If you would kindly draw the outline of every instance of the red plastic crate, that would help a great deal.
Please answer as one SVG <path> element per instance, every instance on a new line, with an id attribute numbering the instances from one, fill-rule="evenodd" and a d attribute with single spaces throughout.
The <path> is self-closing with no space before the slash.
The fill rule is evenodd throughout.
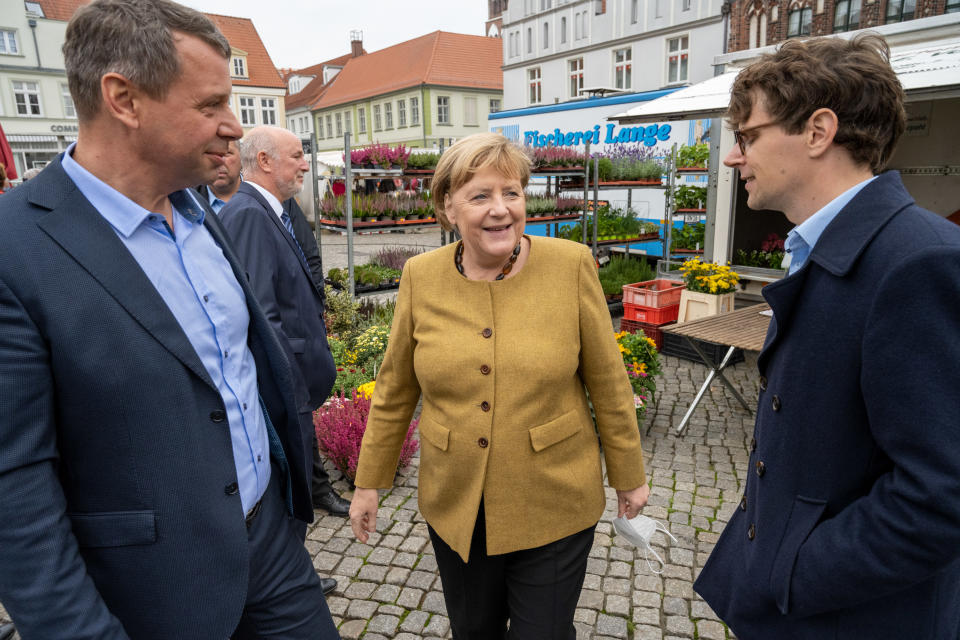
<path id="1" fill-rule="evenodd" d="M 654 280 L 631 284 L 623 285 L 623 302 L 652 308 L 660 308 L 674 305 L 680 302 L 681 291 L 685 289 L 685 283 L 664 279 L 656 279 Z"/>
<path id="2" fill-rule="evenodd" d="M 662 349 L 663 339 L 663 334 L 660 328 L 654 325 L 632 321 L 622 317 L 620 325 L 620 330 L 635 333 L 639 330 L 642 330 L 645 336 L 655 341 L 658 350 Z"/>
<path id="3" fill-rule="evenodd" d="M 624 318 L 628 320 L 655 325 L 657 326 L 677 321 L 679 313 L 679 303 L 670 306 L 659 308 L 631 304 L 624 302 Z"/>

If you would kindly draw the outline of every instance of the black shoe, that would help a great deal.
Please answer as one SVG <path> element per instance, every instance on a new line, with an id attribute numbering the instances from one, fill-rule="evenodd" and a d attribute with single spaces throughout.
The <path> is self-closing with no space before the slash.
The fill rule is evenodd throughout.
<path id="1" fill-rule="evenodd" d="M 330 515 L 341 516 L 347 516 L 349 512 L 350 503 L 331 490 L 322 496 L 313 498 L 313 508 L 326 510 Z"/>
<path id="2" fill-rule="evenodd" d="M 16 630 L 14 624 L 5 624 L 0 626 L 0 640 L 7 640 L 8 638 L 12 638 Z"/>
<path id="3" fill-rule="evenodd" d="M 337 586 L 337 580 L 330 578 L 320 578 L 323 595 L 326 595 L 333 591 Z"/>

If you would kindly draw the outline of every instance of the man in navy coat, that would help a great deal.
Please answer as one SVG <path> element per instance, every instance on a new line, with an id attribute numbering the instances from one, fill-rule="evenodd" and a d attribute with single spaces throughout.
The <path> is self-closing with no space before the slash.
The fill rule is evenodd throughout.
<path id="1" fill-rule="evenodd" d="M 739 74 L 732 91 L 728 117 L 738 141 L 724 162 L 740 171 L 751 208 L 781 210 L 796 227 L 788 234 L 789 275 L 763 289 L 774 315 L 760 359 L 760 396 L 744 495 L 694 586 L 740 639 L 841 639 L 914 638 L 928 640 L 957 640 L 960 631 L 960 228 L 915 205 L 896 172 L 881 173 L 905 127 L 903 91 L 889 63 L 886 43 L 877 36 L 790 41 Z"/>
<path id="2" fill-rule="evenodd" d="M 304 431 L 313 432 L 312 412 L 324 402 L 332 389 L 336 373 L 325 330 L 323 293 L 315 285 L 306 253 L 296 237 L 289 206 L 297 206 L 293 197 L 301 191 L 307 166 L 300 141 L 293 133 L 279 127 L 262 126 L 250 130 L 239 147 L 244 179 L 236 193 L 220 211 L 220 216 L 231 237 L 262 307 L 281 340 L 293 368 L 297 402 Z M 312 497 L 314 506 L 336 515 L 347 515 L 350 504 L 335 493 L 323 466 L 316 446 L 312 453 Z"/>
<path id="3" fill-rule="evenodd" d="M 97 0 L 79 9 L 67 27 L 64 49 L 66 71 L 79 119 L 78 141 L 36 178 L 0 199 L 0 516 L 0 598 L 24 639 L 206 639 L 231 637 L 239 626 L 249 638 L 338 638 L 300 531 L 312 518 L 308 481 L 310 436 L 298 421 L 290 365 L 217 218 L 186 187 L 212 181 L 230 142 L 243 133 L 230 108 L 229 44 L 204 15 L 166 0 Z"/>

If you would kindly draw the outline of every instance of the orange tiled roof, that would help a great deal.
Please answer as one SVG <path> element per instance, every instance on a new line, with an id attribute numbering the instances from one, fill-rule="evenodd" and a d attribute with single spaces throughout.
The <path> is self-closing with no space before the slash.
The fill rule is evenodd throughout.
<path id="1" fill-rule="evenodd" d="M 301 91 L 295 94 L 287 94 L 285 101 L 285 107 L 287 111 L 306 106 L 312 107 L 320 98 L 333 81 L 323 84 L 323 67 L 328 66 L 343 67 L 353 54 L 347 54 L 319 64 L 296 70 L 285 70 L 282 74 L 285 80 L 294 75 L 315 76 Z"/>
<path id="2" fill-rule="evenodd" d="M 232 78 L 232 85 L 237 86 L 246 86 L 276 88 L 286 87 L 273 63 L 252 21 L 248 18 L 244 18 L 205 13 L 216 25 L 227 39 L 232 47 L 246 53 L 247 70 L 248 79 Z"/>
<path id="3" fill-rule="evenodd" d="M 502 39 L 437 31 L 363 56 L 350 59 L 317 102 L 314 108 L 325 108 L 425 84 L 496 90 L 502 90 Z"/>
<path id="4" fill-rule="evenodd" d="M 84 5 L 88 4 L 90 0 L 35 0 L 40 4 L 46 18 L 54 20 L 69 21 L 76 9 Z"/>

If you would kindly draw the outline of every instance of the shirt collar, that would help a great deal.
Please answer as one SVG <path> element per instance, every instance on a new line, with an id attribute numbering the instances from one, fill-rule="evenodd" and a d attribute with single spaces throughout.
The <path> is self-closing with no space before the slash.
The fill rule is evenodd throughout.
<path id="1" fill-rule="evenodd" d="M 155 213 L 142 207 L 91 173 L 71 158 L 77 142 L 73 142 L 65 151 L 62 161 L 63 169 L 81 192 L 99 213 L 124 237 L 129 237 L 147 218 Z M 174 216 L 179 215 L 193 224 L 203 224 L 204 210 L 188 190 L 181 190 L 168 195 L 173 208 Z"/>
<path id="2" fill-rule="evenodd" d="M 271 193 L 255 182 L 249 179 L 244 181 L 259 191 L 264 197 L 274 212 L 280 218 L 284 212 L 281 202 Z"/>
<path id="3" fill-rule="evenodd" d="M 868 184 L 878 177 L 873 176 L 855 185 L 835 198 L 818 211 L 789 232 L 786 245 L 792 248 L 791 236 L 796 235 L 812 250 L 825 229 L 848 203 Z"/>

